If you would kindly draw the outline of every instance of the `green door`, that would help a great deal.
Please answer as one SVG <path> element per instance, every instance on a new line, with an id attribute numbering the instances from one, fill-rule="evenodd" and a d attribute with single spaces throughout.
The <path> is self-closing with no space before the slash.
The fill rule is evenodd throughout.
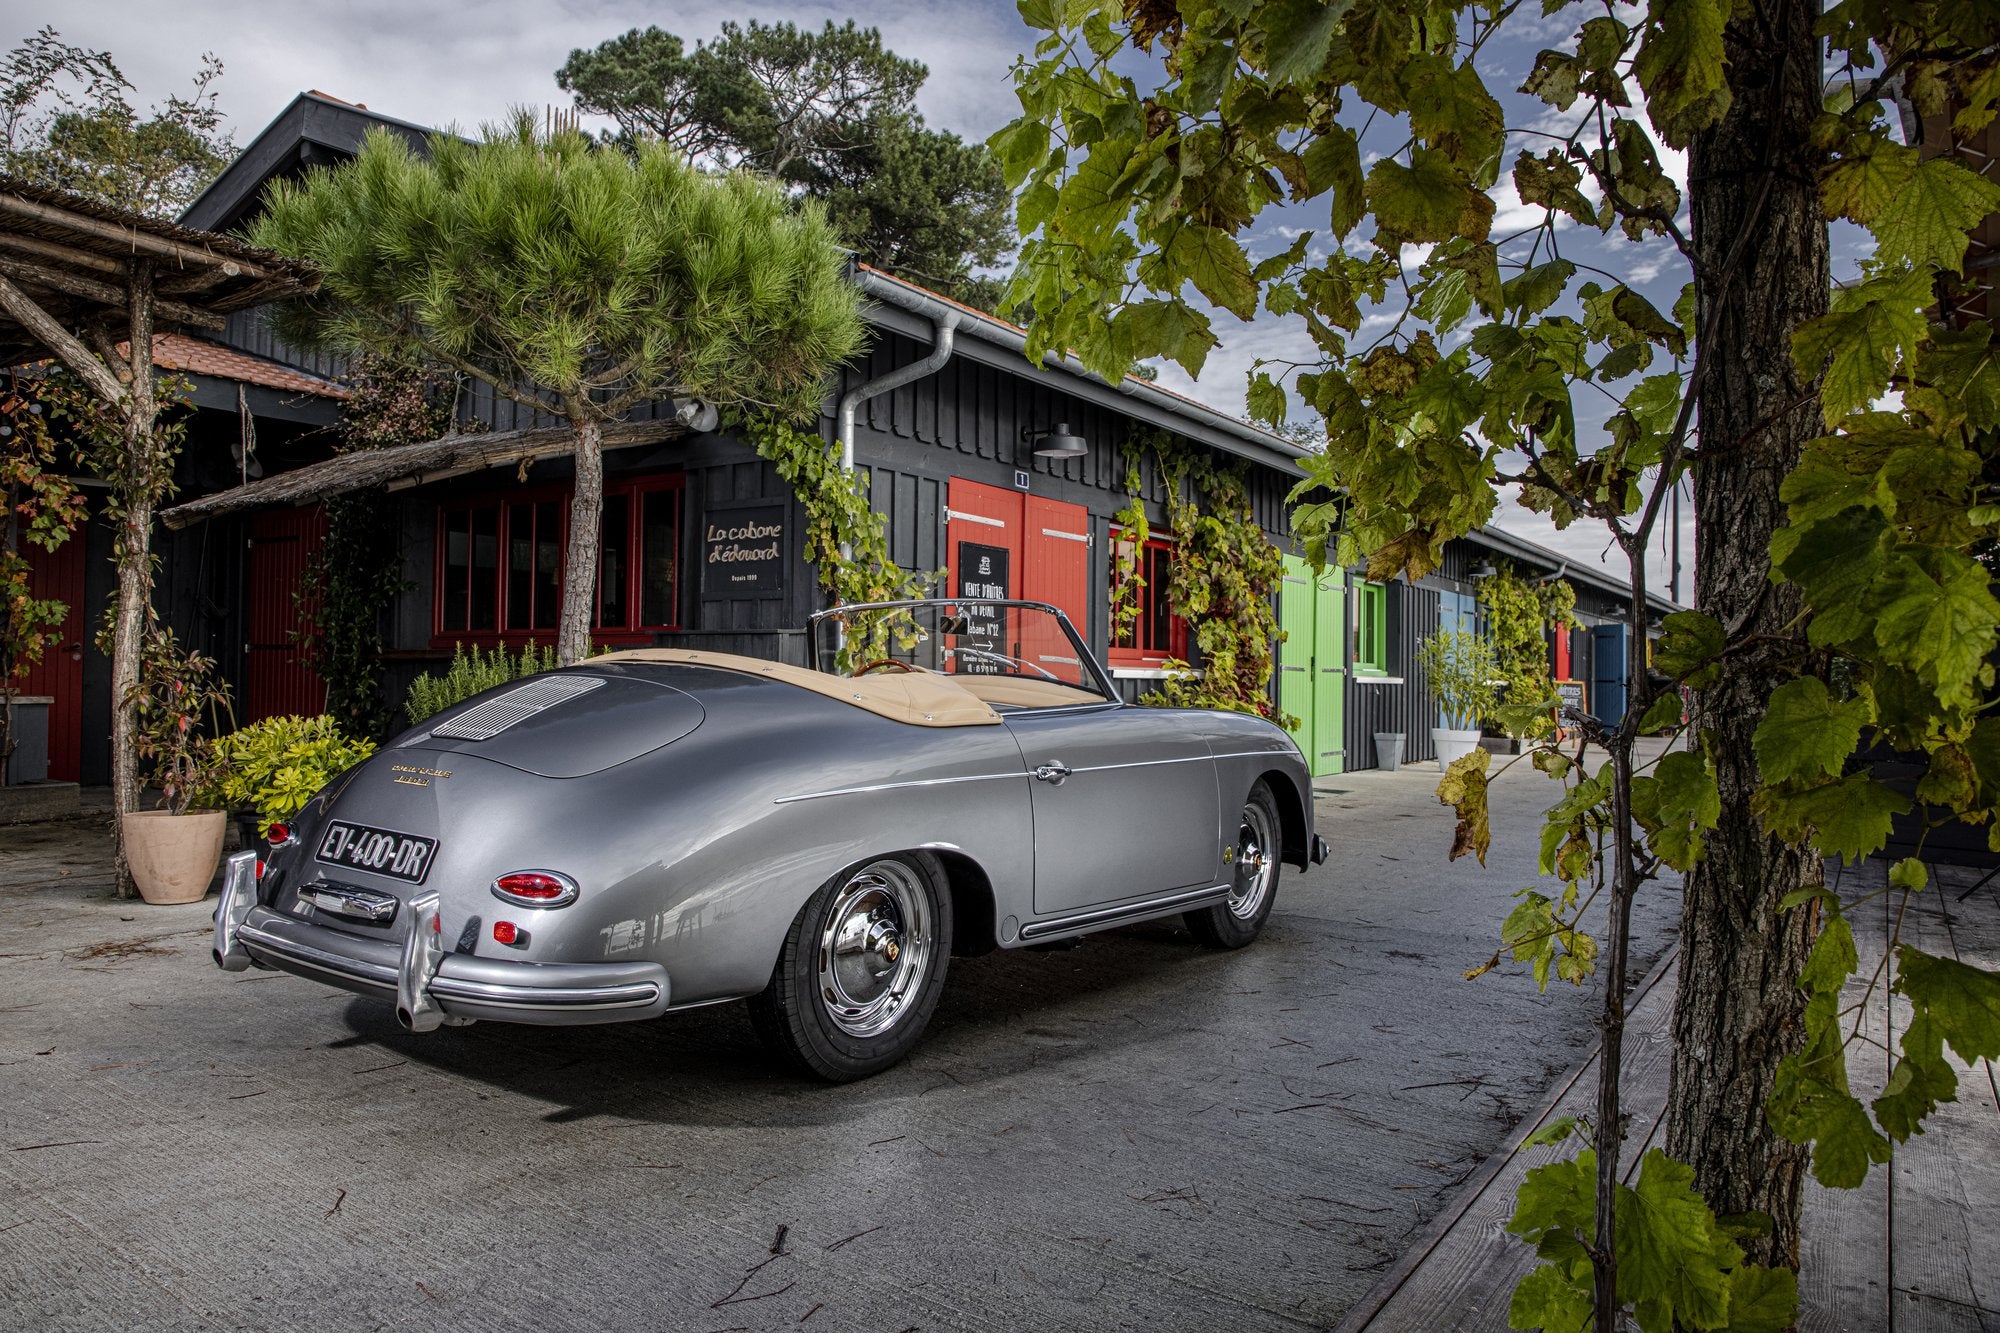
<path id="1" fill-rule="evenodd" d="M 1300 559 L 1286 555 L 1280 590 L 1280 627 L 1286 636 L 1279 649 L 1279 704 L 1281 711 L 1298 720 L 1292 734 L 1310 766 L 1315 749 L 1315 721 L 1313 656 L 1316 642 L 1315 607 L 1310 568 Z"/>
<path id="2" fill-rule="evenodd" d="M 1343 577 L 1338 570 L 1330 570 L 1315 581 L 1309 566 L 1297 557 L 1286 557 L 1281 591 L 1280 624 L 1287 637 L 1280 650 L 1280 708 L 1300 720 L 1293 733 L 1315 778 L 1339 773 L 1344 769 L 1343 709 L 1346 668 Z"/>
<path id="3" fill-rule="evenodd" d="M 1344 772 L 1344 701 L 1346 674 L 1345 593 L 1343 574 L 1331 568 L 1321 578 L 1316 593 L 1313 687 L 1316 747 L 1308 756 L 1312 773 L 1316 777 Z"/>

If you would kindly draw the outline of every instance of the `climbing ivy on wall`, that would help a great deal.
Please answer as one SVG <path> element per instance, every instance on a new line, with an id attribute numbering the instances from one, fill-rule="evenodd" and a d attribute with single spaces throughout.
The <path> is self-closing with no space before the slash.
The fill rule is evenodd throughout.
<path id="1" fill-rule="evenodd" d="M 1172 611 L 1187 622 L 1201 656 L 1199 666 L 1170 660 L 1165 685 L 1139 702 L 1157 706 L 1214 708 L 1251 713 L 1294 727 L 1297 721 L 1275 708 L 1269 688 L 1275 664 L 1275 647 L 1281 638 L 1274 599 L 1282 576 L 1282 555 L 1255 519 L 1241 464 L 1226 464 L 1164 432 L 1150 432 L 1127 443 L 1129 505 L 1116 518 L 1133 540 L 1128 557 L 1114 555 L 1116 579 L 1113 597 L 1114 636 L 1121 631 L 1121 606 L 1126 628 L 1137 611 L 1138 554 L 1148 533 L 1140 493 L 1141 460 L 1149 450 L 1165 486 L 1168 526 L 1176 547 L 1165 592 Z"/>
<path id="2" fill-rule="evenodd" d="M 743 417 L 735 427 L 791 488 L 805 512 L 805 547 L 830 606 L 924 597 L 943 575 L 943 571 L 906 571 L 891 557 L 885 518 L 874 510 L 858 477 L 844 471 L 838 451 L 813 430 L 801 430 L 777 414 L 766 412 Z M 854 661 L 885 655 L 874 635 L 858 634 L 851 624 L 837 666 L 843 670 Z"/>
<path id="3" fill-rule="evenodd" d="M 1506 700 L 1517 703 L 1551 698 L 1555 693 L 1550 669 L 1546 633 L 1551 624 L 1569 630 L 1580 626 L 1573 613 L 1576 599 L 1574 587 L 1562 578 L 1542 583 L 1523 578 L 1512 567 L 1502 563 L 1496 574 L 1479 580 L 1475 593 L 1486 624 L 1484 636 L 1493 649 L 1502 675 L 1508 682 Z"/>

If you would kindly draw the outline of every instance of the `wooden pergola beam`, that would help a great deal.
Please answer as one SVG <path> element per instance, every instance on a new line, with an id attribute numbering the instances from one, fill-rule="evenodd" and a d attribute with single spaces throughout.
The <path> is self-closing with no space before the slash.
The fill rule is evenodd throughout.
<path id="1" fill-rule="evenodd" d="M 112 258 L 43 239 L 0 230 L 0 247 L 38 255 L 54 261 L 89 269 L 123 279 L 128 273 L 126 265 Z"/>
<path id="2" fill-rule="evenodd" d="M 229 276 L 241 275 L 259 279 L 282 278 L 286 276 L 248 260 L 232 258 L 204 248 L 184 244 L 68 210 L 52 207 L 0 190 L 0 212 L 80 234 L 111 241 L 137 252 L 200 267 L 219 267 Z"/>
<path id="3" fill-rule="evenodd" d="M 0 273 L 24 283 L 57 291 L 91 301 L 121 312 L 128 312 L 128 294 L 125 288 L 42 265 L 0 256 Z M 176 301 L 154 299 L 156 314 L 176 322 L 216 330 L 225 328 L 226 318 Z"/>
<path id="4" fill-rule="evenodd" d="M 125 388 L 101 360 L 3 274 L 0 274 L 0 307 L 43 342 L 72 373 L 76 374 L 99 399 L 108 405 L 117 405 L 125 398 Z"/>

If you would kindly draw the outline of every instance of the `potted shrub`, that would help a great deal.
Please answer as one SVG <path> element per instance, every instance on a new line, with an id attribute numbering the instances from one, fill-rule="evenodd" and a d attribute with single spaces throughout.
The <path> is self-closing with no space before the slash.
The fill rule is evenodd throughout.
<path id="1" fill-rule="evenodd" d="M 231 711 L 228 688 L 215 676 L 215 660 L 195 651 L 182 652 L 170 629 L 154 626 L 142 642 L 140 679 L 129 695 L 137 726 L 136 750 L 151 785 L 161 792 L 160 809 L 131 811 L 122 817 L 123 842 L 134 882 L 145 902 L 156 904 L 190 903 L 204 897 L 221 857 L 227 820 L 221 809 L 190 809 L 196 799 L 214 792 L 216 776 L 215 746 L 201 724 L 218 731 L 221 718 Z"/>
<path id="2" fill-rule="evenodd" d="M 1431 729 L 1440 769 L 1448 768 L 1450 763 L 1479 747 L 1481 719 L 1492 711 L 1497 704 L 1498 665 L 1491 646 L 1479 636 L 1439 629 L 1421 644 L 1418 657 L 1431 695 L 1440 710 L 1442 724 Z"/>
<path id="3" fill-rule="evenodd" d="M 263 719 L 220 738 L 215 747 L 219 770 L 218 791 L 223 803 L 246 819 L 245 843 L 266 838 L 273 822 L 288 821 L 332 778 L 370 756 L 376 748 L 372 740 L 347 738 L 332 717 L 323 714 L 312 717 L 292 715 Z"/>

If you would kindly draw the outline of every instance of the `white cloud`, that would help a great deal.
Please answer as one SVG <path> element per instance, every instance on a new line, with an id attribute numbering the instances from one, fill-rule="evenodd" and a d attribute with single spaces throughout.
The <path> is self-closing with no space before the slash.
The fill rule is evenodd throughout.
<path id="1" fill-rule="evenodd" d="M 252 138 L 300 92 L 313 88 L 417 124 L 470 127 L 502 117 L 515 105 L 570 104 L 552 76 L 574 47 L 591 47 L 632 27 L 658 24 L 690 41 L 714 36 L 724 20 L 750 18 L 743 5 L 722 0 L 684 0 L 670 7 L 641 0 L 487 0 L 477 6 L 428 0 L 351 0 L 341 5 L 282 5 L 263 0 L 186 0 L 172 6 L 139 5 L 129 0 L 71 0 L 55 14 L 11 0 L 0 0 L 16 41 L 51 21 L 68 41 L 111 51 L 146 103 L 183 91 L 204 50 L 213 50 L 227 66 L 218 90 L 240 143 Z M 755 18 L 812 26 L 849 18 L 880 28 L 888 47 L 931 68 L 918 104 L 931 124 L 975 139 L 987 136 L 1018 112 L 1008 72 L 1015 54 L 1029 48 L 1031 35 L 1009 3 L 955 5 L 944 23 L 936 6 L 919 0 L 874 0 L 864 6 L 827 0 L 785 0 L 757 8 Z"/>

